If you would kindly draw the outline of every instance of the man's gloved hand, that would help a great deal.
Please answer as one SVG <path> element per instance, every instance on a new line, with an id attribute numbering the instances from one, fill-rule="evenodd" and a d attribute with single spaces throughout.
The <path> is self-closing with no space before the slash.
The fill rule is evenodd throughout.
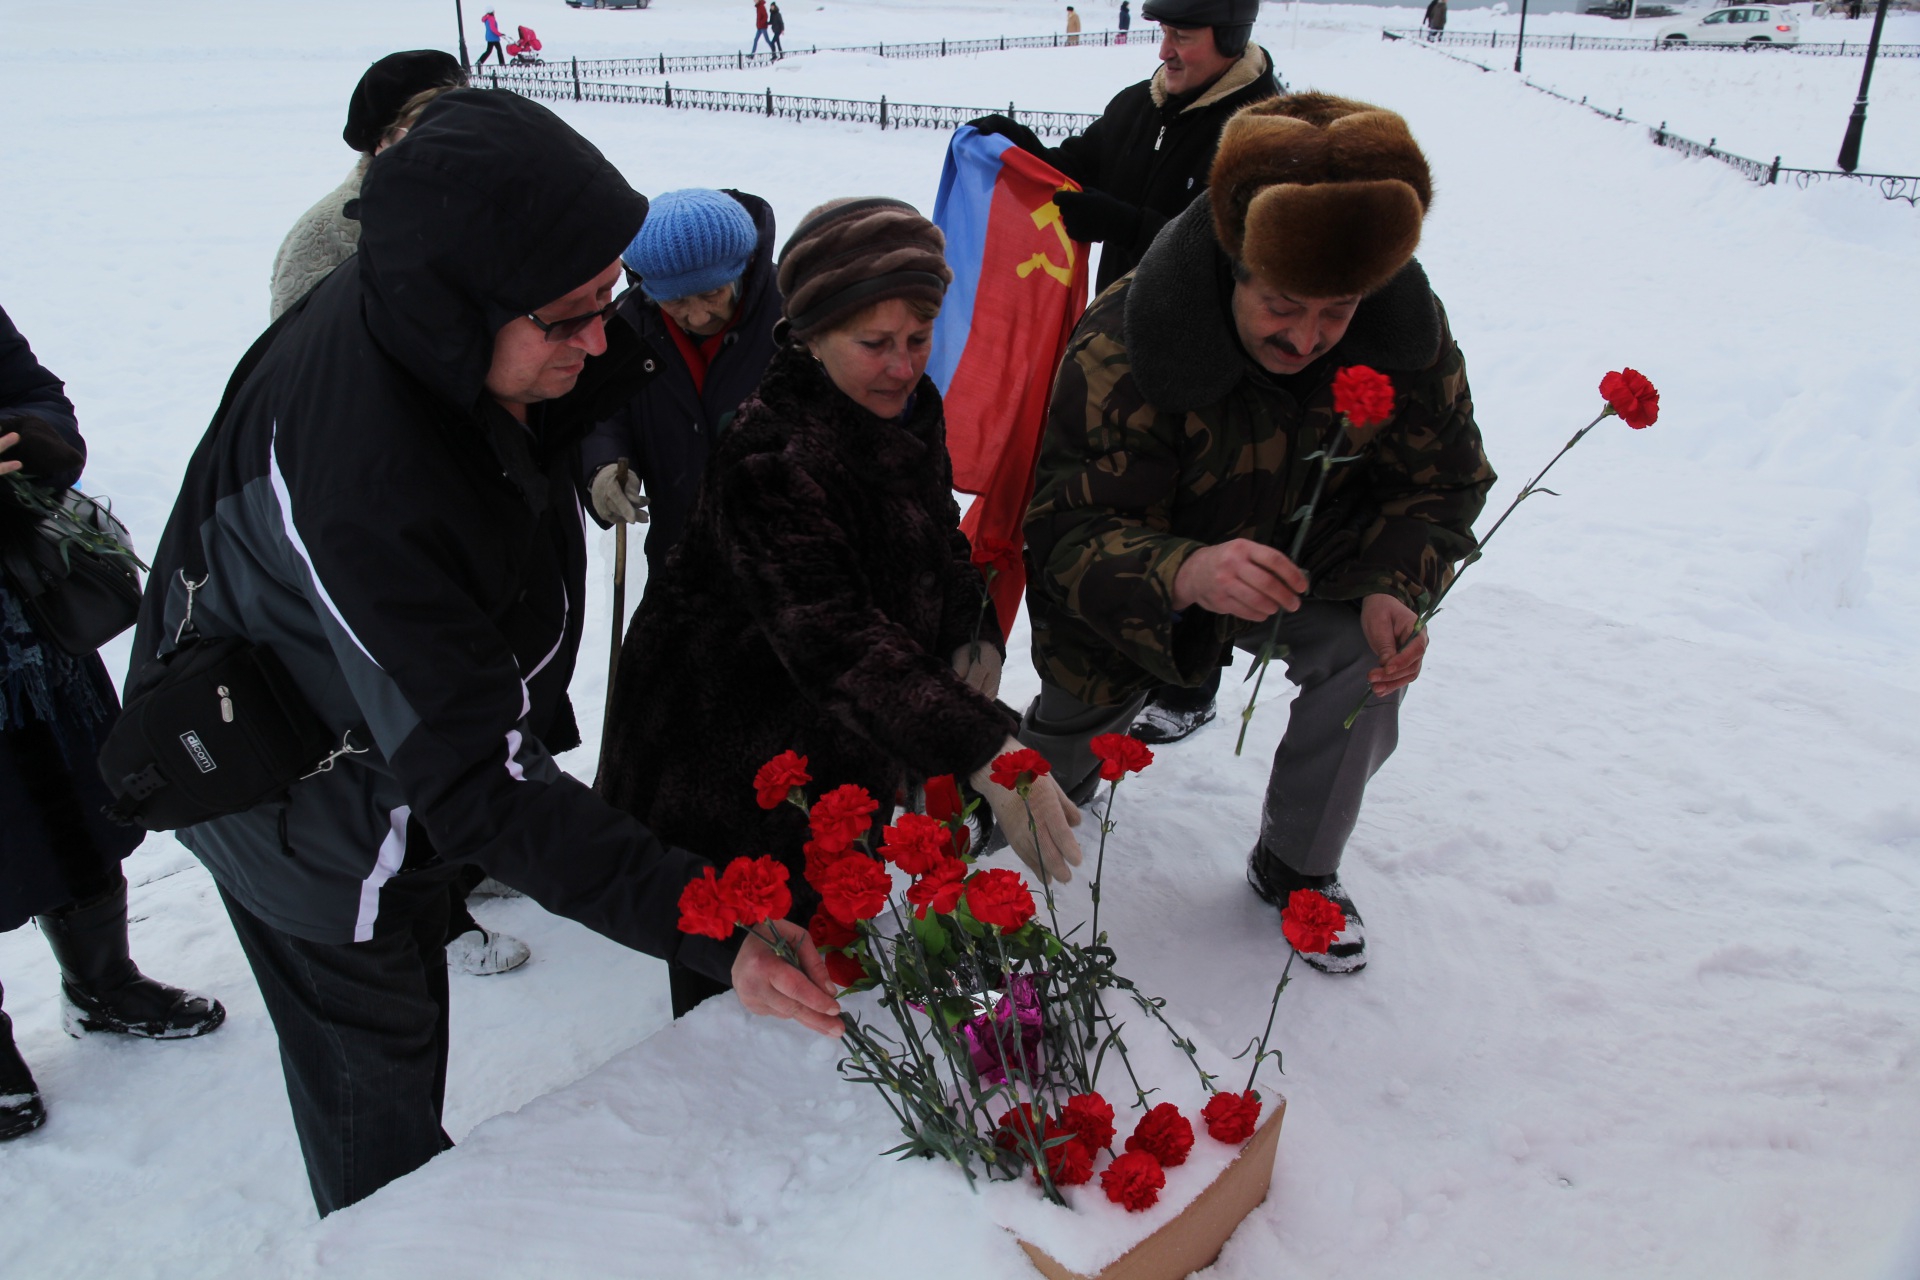
<path id="1" fill-rule="evenodd" d="M 1141 224 L 1141 212 L 1139 207 L 1102 192 L 1088 189 L 1076 192 L 1062 191 L 1056 193 L 1054 201 L 1060 210 L 1063 223 L 1070 238 L 1083 243 L 1114 241 L 1126 244 L 1137 238 Z"/>
<path id="2" fill-rule="evenodd" d="M 964 681 L 989 699 L 997 698 L 1001 682 L 1003 663 L 1002 654 L 992 644 L 980 643 L 963 645 L 954 652 L 951 660 L 954 671 Z"/>
<path id="3" fill-rule="evenodd" d="M 1025 151 L 1042 159 L 1049 159 L 1049 149 L 1032 130 L 1002 114 L 995 113 L 969 121 L 970 125 L 983 134 L 1005 137 Z"/>
<path id="4" fill-rule="evenodd" d="M 639 478 L 629 469 L 623 485 L 618 476 L 618 463 L 605 465 L 595 474 L 590 487 L 591 499 L 595 510 L 603 520 L 609 523 L 646 523 L 649 518 L 647 509 L 648 499 L 642 492 Z"/>
<path id="5" fill-rule="evenodd" d="M 1081 864 L 1084 856 L 1071 830 L 1082 821 L 1080 809 L 1072 803 L 1051 776 L 1038 777 L 1031 785 L 1026 801 L 1015 791 L 992 783 L 990 763 L 973 773 L 968 782 L 987 802 L 1010 845 L 1033 872 L 1058 883 L 1071 880 L 1071 868 Z M 998 755 L 1023 748 L 1017 738 L 1009 738 Z"/>

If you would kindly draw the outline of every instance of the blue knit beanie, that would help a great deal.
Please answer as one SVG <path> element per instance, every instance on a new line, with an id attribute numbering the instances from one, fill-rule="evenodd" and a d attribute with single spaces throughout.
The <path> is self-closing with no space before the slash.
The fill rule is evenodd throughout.
<path id="1" fill-rule="evenodd" d="M 642 227 L 622 256 L 624 263 L 641 276 L 643 292 L 656 302 L 704 293 L 741 278 L 749 264 L 759 236 L 752 217 L 741 203 L 720 190 L 694 188 L 667 192 L 654 199 Z"/>

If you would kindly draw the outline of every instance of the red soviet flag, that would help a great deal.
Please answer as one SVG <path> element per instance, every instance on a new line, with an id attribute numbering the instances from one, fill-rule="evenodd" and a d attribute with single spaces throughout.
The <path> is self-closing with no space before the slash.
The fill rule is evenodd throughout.
<path id="1" fill-rule="evenodd" d="M 1053 379 L 1087 299 L 1087 269 L 1082 247 L 1069 240 L 1052 199 L 1058 190 L 1079 188 L 1049 165 L 1002 138 L 962 126 L 950 143 L 933 218 L 947 236 L 946 258 L 955 275 L 936 325 L 928 371 L 944 396 L 947 437 L 957 490 L 978 495 L 961 522 L 979 564 L 993 567 L 990 591 L 1003 632 L 1011 631 L 1025 588 L 1022 529 Z"/>

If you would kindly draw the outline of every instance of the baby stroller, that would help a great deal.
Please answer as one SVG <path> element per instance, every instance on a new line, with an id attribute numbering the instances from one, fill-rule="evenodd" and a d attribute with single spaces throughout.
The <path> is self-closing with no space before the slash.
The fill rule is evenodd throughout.
<path id="1" fill-rule="evenodd" d="M 507 43 L 505 51 L 516 65 L 544 65 L 544 61 L 539 55 L 542 45 L 535 32 L 529 27 L 522 25 L 517 27 L 518 41 Z"/>

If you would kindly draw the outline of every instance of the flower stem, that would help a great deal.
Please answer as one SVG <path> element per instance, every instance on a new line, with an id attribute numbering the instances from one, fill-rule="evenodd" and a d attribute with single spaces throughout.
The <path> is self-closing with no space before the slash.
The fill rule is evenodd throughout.
<path id="1" fill-rule="evenodd" d="M 1096 869 L 1091 886 L 1092 913 L 1090 931 L 1092 945 L 1100 946 L 1100 934 L 1098 928 L 1105 849 L 1108 836 L 1113 828 L 1112 814 L 1117 800 L 1118 778 L 1110 781 L 1109 801 L 1101 822 L 1100 841 L 1096 857 Z"/>
<path id="2" fill-rule="evenodd" d="M 1521 489 L 1475 548 L 1462 561 L 1459 567 L 1431 601 L 1420 611 L 1406 639 L 1397 645 L 1396 656 L 1405 651 L 1424 630 L 1468 568 L 1483 557 L 1486 546 L 1524 500 L 1542 491 L 1541 483 L 1550 470 L 1596 426 L 1607 417 L 1614 415 L 1615 410 L 1609 405 L 1570 438 L 1539 472 Z M 1370 688 L 1343 722 L 1343 726 L 1350 730 L 1372 696 Z"/>
<path id="3" fill-rule="evenodd" d="M 1270 1005 L 1269 1018 L 1258 1044 L 1246 1087 L 1248 1093 L 1253 1090 L 1258 1070 L 1267 1053 L 1267 1047 L 1275 1018 L 1280 997 L 1289 982 L 1291 967 L 1297 953 L 1290 952 L 1281 978 L 1277 983 Z"/>
<path id="4" fill-rule="evenodd" d="M 1313 514 L 1320 500 L 1330 469 L 1338 462 L 1355 460 L 1336 456 L 1346 439 L 1347 420 L 1343 416 L 1333 439 L 1320 455 L 1320 464 L 1309 500 L 1292 518 L 1298 526 L 1287 558 L 1297 566 L 1309 531 Z M 1270 623 L 1256 659 L 1253 690 L 1241 715 L 1242 723 L 1235 749 L 1236 756 L 1241 754 L 1267 667 L 1276 651 L 1279 631 L 1285 612 L 1277 611 Z"/>

